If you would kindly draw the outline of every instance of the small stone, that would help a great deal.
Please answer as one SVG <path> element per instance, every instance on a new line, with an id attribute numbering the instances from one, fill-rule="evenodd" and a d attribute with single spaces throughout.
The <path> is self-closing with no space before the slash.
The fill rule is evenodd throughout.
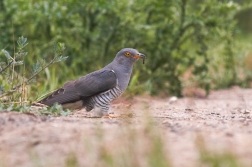
<path id="1" fill-rule="evenodd" d="M 225 135 L 229 137 L 233 137 L 234 136 L 233 133 L 229 132 L 226 132 Z"/>
<path id="2" fill-rule="evenodd" d="M 172 96 L 169 100 L 170 105 L 171 104 L 177 101 L 179 99 L 175 96 Z"/>
<path id="3" fill-rule="evenodd" d="M 191 108 L 185 108 L 185 111 L 193 111 L 193 109 Z"/>
<path id="4" fill-rule="evenodd" d="M 250 111 L 246 110 L 245 109 L 244 114 L 250 114 Z"/>
<path id="5" fill-rule="evenodd" d="M 15 119 L 11 117 L 7 119 L 9 120 L 7 121 L 14 122 L 15 120 Z"/>
<path id="6" fill-rule="evenodd" d="M 40 118 L 42 122 L 46 121 L 48 117 L 46 116 L 42 116 L 44 115 L 40 116 Z"/>
<path id="7" fill-rule="evenodd" d="M 3 125 L 5 124 L 5 120 L 2 118 L 0 118 L 0 124 Z"/>
<path id="8" fill-rule="evenodd" d="M 238 120 L 241 122 L 243 122 L 247 119 L 243 118 L 240 118 Z"/>

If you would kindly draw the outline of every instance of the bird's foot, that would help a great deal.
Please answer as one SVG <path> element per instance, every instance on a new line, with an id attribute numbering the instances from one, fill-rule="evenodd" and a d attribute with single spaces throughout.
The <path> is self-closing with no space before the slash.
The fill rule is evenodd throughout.
<path id="1" fill-rule="evenodd" d="M 86 117 L 88 118 L 107 118 L 111 119 L 114 118 L 118 118 L 122 116 L 120 115 L 118 115 L 110 114 L 102 116 L 98 115 L 91 114 Z"/>
<path id="2" fill-rule="evenodd" d="M 102 117 L 103 118 L 110 118 L 108 119 L 116 118 L 120 118 L 122 116 L 120 115 L 109 114 Z"/>

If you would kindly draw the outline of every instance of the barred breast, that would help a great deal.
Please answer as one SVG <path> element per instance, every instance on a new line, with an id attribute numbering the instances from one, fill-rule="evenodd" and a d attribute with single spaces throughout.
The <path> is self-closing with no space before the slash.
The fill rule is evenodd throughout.
<path id="1" fill-rule="evenodd" d="M 109 109 L 109 105 L 113 100 L 117 98 L 121 95 L 122 95 L 123 91 L 120 90 L 119 87 L 115 87 L 115 88 L 109 90 L 103 93 L 99 94 L 96 96 L 94 96 L 91 98 L 90 99 L 86 105 L 86 110 L 89 111 L 93 109 L 95 107 L 97 107 L 104 111 L 108 111 Z"/>

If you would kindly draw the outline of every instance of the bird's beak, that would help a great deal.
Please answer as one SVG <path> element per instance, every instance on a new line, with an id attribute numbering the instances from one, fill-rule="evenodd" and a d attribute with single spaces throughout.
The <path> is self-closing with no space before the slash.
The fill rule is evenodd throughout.
<path id="1" fill-rule="evenodd" d="M 144 54 L 140 53 L 134 56 L 134 58 L 138 58 L 136 59 L 141 58 L 143 59 L 143 64 L 144 64 L 146 57 Z"/>
<path id="2" fill-rule="evenodd" d="M 143 60 L 143 65 L 145 62 L 146 56 L 144 54 L 141 53 L 139 54 L 140 58 L 144 59 Z"/>

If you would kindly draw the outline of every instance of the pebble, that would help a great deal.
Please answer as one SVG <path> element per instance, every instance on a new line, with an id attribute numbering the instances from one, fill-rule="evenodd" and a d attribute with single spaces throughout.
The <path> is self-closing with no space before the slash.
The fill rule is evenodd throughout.
<path id="1" fill-rule="evenodd" d="M 177 101 L 179 99 L 175 96 L 172 96 L 169 100 L 170 105 L 171 104 Z"/>
<path id="2" fill-rule="evenodd" d="M 250 111 L 246 110 L 245 109 L 244 114 L 250 114 Z"/>
<path id="3" fill-rule="evenodd" d="M 226 132 L 225 135 L 229 137 L 233 137 L 234 136 L 233 133 L 229 132 Z"/>
<path id="4" fill-rule="evenodd" d="M 191 108 L 185 108 L 185 111 L 193 111 L 193 109 Z"/>

